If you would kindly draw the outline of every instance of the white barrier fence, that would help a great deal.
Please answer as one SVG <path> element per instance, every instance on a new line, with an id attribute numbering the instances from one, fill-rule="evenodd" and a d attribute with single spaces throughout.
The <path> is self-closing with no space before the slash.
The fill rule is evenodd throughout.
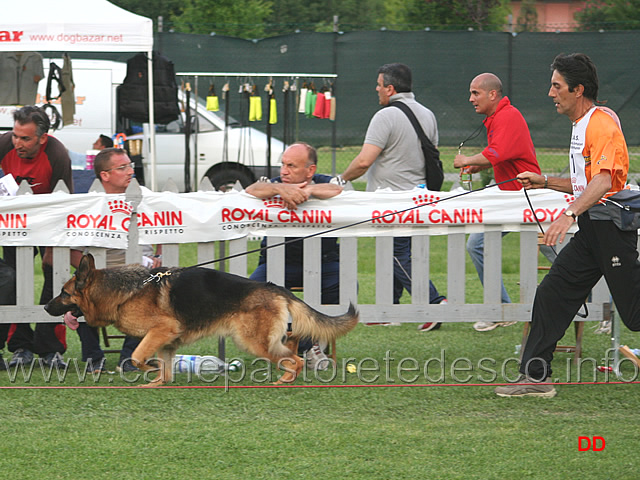
<path id="1" fill-rule="evenodd" d="M 385 225 L 385 231 L 375 236 L 375 303 L 368 304 L 358 303 L 358 238 L 347 228 L 333 233 L 340 238 L 340 305 L 320 305 L 321 237 L 305 239 L 303 291 L 304 301 L 328 314 L 343 313 L 350 301 L 358 305 L 362 322 L 423 322 L 530 321 L 532 303 L 538 279 L 538 265 L 537 226 L 528 220 L 516 225 L 510 217 L 508 222 L 497 224 L 424 225 L 412 230 L 412 296 L 410 304 L 394 305 L 392 296 L 393 278 L 393 236 L 388 236 L 397 230 L 395 225 Z M 60 318 L 51 318 L 35 300 L 33 244 L 23 243 L 17 246 L 17 304 L 13 306 L 0 306 L 0 323 L 61 322 Z M 466 233 L 485 232 L 485 271 L 483 303 L 466 303 Z M 502 231 L 520 232 L 519 301 L 509 304 L 501 304 L 502 248 Z M 440 251 L 436 254 L 447 257 L 446 305 L 429 305 L 429 283 L 431 244 L 431 235 L 446 235 L 447 241 L 446 252 Z M 247 251 L 247 235 L 238 238 L 197 242 L 197 262 L 201 263 Z M 135 216 L 143 194 L 135 181 L 126 192 L 126 199 L 133 211 L 128 232 L 127 262 L 134 263 L 141 261 L 141 249 L 138 243 L 139 230 Z M 71 276 L 69 246 L 53 246 L 54 296 Z M 589 320 L 599 321 L 609 317 L 610 296 L 603 278 L 594 290 L 589 305 Z M 268 279 L 277 284 L 284 284 L 284 246 L 268 249 Z M 179 266 L 180 243 L 163 243 L 163 266 Z M 228 260 L 228 271 L 247 277 L 247 256 L 241 255 Z M 98 269 L 106 264 L 105 248 L 93 246 L 88 249 L 95 256 Z M 76 197 L 79 201 L 89 194 L 70 195 L 64 205 L 70 205 Z M 268 244 L 273 245 L 284 241 L 283 237 L 269 236 Z M 399 236 L 407 236 L 406 227 L 398 227 Z M 90 191 L 101 191 L 101 186 L 96 181 Z M 29 192 L 28 186 L 22 185 L 18 195 Z M 211 190 L 210 185 L 202 184 L 201 191 Z M 297 235 L 306 235 L 309 230 L 298 230 Z M 171 193 L 172 198 L 191 195 Z M 208 268 L 216 268 L 218 264 L 212 263 Z M 437 285 L 442 292 L 444 285 Z"/>

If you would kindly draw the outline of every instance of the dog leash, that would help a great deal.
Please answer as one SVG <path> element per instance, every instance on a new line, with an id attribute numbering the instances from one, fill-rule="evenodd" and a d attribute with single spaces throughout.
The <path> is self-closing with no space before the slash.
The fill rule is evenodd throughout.
<path id="1" fill-rule="evenodd" d="M 518 178 L 517 177 L 497 183 L 489 185 L 473 191 L 467 191 L 445 198 L 407 208 L 403 210 L 397 211 L 379 216 L 334 228 L 325 231 L 313 233 L 306 236 L 293 238 L 279 243 L 258 248 L 197 264 L 186 268 L 194 268 L 220 262 L 250 254 L 265 251 L 269 249 L 286 245 L 311 238 L 367 223 L 377 220 L 423 207 L 433 205 L 448 200 L 475 193 L 507 183 L 514 181 Z"/>

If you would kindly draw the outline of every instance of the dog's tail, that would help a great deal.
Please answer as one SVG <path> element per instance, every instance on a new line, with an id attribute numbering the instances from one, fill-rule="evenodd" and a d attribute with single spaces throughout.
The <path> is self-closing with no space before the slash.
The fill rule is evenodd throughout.
<path id="1" fill-rule="evenodd" d="M 305 303 L 295 297 L 289 301 L 289 309 L 292 319 L 292 336 L 300 338 L 310 336 L 314 342 L 329 342 L 347 333 L 356 327 L 359 321 L 359 314 L 354 305 L 350 303 L 348 311 L 342 315 L 336 316 L 328 316 L 310 307 Z"/>

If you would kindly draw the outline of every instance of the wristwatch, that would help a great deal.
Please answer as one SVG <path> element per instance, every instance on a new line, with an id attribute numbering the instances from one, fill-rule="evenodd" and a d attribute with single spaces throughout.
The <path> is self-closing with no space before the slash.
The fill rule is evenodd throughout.
<path id="1" fill-rule="evenodd" d="M 576 220 L 576 216 L 573 212 L 572 210 L 567 209 L 566 211 L 565 209 L 564 215 L 568 216 L 573 218 L 573 220 Z"/>

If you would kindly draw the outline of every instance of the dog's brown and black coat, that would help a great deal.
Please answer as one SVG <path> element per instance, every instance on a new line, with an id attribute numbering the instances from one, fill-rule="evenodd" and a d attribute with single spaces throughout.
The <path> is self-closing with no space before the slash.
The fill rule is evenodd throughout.
<path id="1" fill-rule="evenodd" d="M 156 352 L 160 360 L 160 373 L 149 385 L 162 385 L 172 380 L 172 359 L 178 347 L 212 335 L 232 337 L 238 347 L 255 356 L 265 358 L 279 365 L 285 371 L 278 383 L 293 382 L 304 366 L 302 359 L 296 355 L 299 338 L 307 336 L 317 341 L 329 342 L 353 329 L 359 321 L 358 314 L 352 304 L 344 315 L 331 317 L 315 310 L 284 288 L 270 283 L 259 282 L 208 268 L 165 268 L 150 270 L 139 265 L 130 265 L 107 269 L 96 269 L 93 257 L 85 254 L 75 274 L 63 287 L 62 292 L 45 306 L 46 311 L 54 317 L 70 312 L 75 318 L 84 315 L 87 324 L 96 327 L 112 325 L 124 333 L 143 339 L 132 354 L 133 363 L 144 371 L 153 368 L 146 363 Z M 287 335 L 289 316 L 292 321 L 292 331 Z M 149 282 L 150 274 L 161 274 Z"/>

